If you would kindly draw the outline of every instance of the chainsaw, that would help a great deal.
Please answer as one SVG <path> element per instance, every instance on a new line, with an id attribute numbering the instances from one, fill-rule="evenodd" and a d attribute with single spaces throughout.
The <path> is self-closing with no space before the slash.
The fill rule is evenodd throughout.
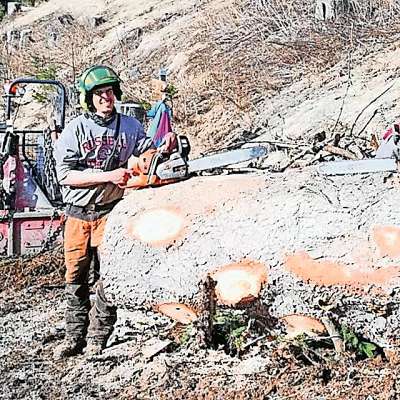
<path id="1" fill-rule="evenodd" d="M 384 159 L 371 159 L 353 160 L 337 161 L 321 163 L 318 168 L 319 174 L 324 175 L 336 175 L 359 174 L 368 173 L 391 172 L 398 172 L 397 160 L 392 158 L 386 158 Z"/>
<path id="2" fill-rule="evenodd" d="M 260 146 L 237 149 L 209 155 L 192 160 L 189 160 L 190 144 L 186 136 L 180 135 L 177 138 L 177 150 L 170 154 L 163 153 L 161 149 L 151 149 L 143 153 L 130 168 L 133 176 L 127 183 L 126 188 L 133 188 L 138 189 L 148 187 L 164 185 L 186 179 L 198 172 L 219 168 L 247 161 L 267 155 L 267 148 Z"/>
<path id="3" fill-rule="evenodd" d="M 387 148 L 383 147 L 381 153 L 380 151 L 381 147 L 378 148 L 376 155 L 377 158 L 356 160 L 349 160 L 325 162 L 320 164 L 318 168 L 319 175 L 326 175 L 330 176 L 335 175 L 360 174 L 367 173 L 390 173 L 399 172 L 400 152 L 400 129 L 399 124 L 394 124 L 394 127 L 387 131 L 383 138 L 385 142 L 384 145 L 387 145 L 386 140 L 392 136 L 393 142 Z"/>

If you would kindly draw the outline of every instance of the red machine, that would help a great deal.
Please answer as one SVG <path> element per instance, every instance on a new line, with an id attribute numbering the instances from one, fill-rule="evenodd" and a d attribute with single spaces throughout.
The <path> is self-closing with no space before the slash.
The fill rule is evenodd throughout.
<path id="1" fill-rule="evenodd" d="M 10 83 L 6 97 L 6 124 L 0 127 L 1 150 L 0 155 L 0 256 L 12 256 L 39 252 L 48 248 L 58 239 L 61 229 L 60 222 L 62 202 L 59 186 L 56 179 L 52 149 L 53 132 L 48 128 L 41 130 L 18 130 L 14 128 L 14 121 L 19 105 L 12 101 L 19 95 L 13 93 L 15 87 L 32 84 L 39 85 L 51 85 L 57 89 L 58 122 L 54 130 L 59 132 L 63 129 L 65 121 L 65 107 L 66 93 L 65 88 L 60 82 L 52 80 L 40 80 L 28 78 L 19 78 Z"/>

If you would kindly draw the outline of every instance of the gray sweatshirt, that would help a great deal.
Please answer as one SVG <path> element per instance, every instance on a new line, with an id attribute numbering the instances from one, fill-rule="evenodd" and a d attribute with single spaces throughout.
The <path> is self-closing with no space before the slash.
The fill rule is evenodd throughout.
<path id="1" fill-rule="evenodd" d="M 114 140 L 117 117 L 108 126 L 100 126 L 91 119 L 82 115 L 69 122 L 56 142 L 54 152 L 58 180 L 62 186 L 63 202 L 77 206 L 85 206 L 89 204 L 104 205 L 120 199 L 123 195 L 123 189 L 111 183 L 100 184 L 84 188 L 80 188 L 63 185 L 63 181 L 71 170 L 95 172 L 93 173 L 104 171 L 106 162 L 114 146 Z M 123 167 L 131 155 L 138 156 L 153 145 L 151 139 L 146 137 L 142 125 L 134 118 L 121 114 L 120 125 L 115 154 L 119 155 L 119 167 Z"/>

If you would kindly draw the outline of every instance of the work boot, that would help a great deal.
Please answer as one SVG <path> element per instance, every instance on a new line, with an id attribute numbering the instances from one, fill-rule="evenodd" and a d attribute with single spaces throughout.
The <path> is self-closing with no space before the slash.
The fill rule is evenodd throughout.
<path id="1" fill-rule="evenodd" d="M 82 353 L 83 348 L 85 347 L 86 342 L 83 338 L 70 337 L 66 337 L 61 344 L 56 347 L 53 353 L 54 360 L 59 360 L 70 357 L 75 356 Z"/>

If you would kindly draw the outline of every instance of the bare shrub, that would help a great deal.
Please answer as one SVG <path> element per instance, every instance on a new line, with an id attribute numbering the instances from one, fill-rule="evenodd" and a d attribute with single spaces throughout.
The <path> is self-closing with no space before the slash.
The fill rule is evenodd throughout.
<path id="1" fill-rule="evenodd" d="M 66 83 L 73 83 L 81 71 L 92 64 L 101 60 L 101 56 L 97 50 L 96 45 L 101 36 L 88 25 L 74 21 L 71 16 L 66 22 L 59 22 L 60 19 L 54 18 L 49 25 L 49 21 L 43 21 L 33 28 L 30 40 L 22 49 L 10 47 L 3 43 L 0 55 L 1 61 L 6 64 L 14 77 L 24 75 L 37 77 L 41 72 L 51 67 L 55 69 L 55 74 Z"/>
<path id="2" fill-rule="evenodd" d="M 311 6 L 299 1 L 291 1 L 285 2 L 272 0 L 265 6 L 259 2 L 247 1 L 237 1 L 224 8 L 223 14 L 213 12 L 205 13 L 203 20 L 193 27 L 197 41 L 205 44 L 201 51 L 191 53 L 187 81 L 180 92 L 180 108 L 186 111 L 183 117 L 189 125 L 200 118 L 197 116 L 207 114 L 207 118 L 215 119 L 210 113 L 215 112 L 217 105 L 223 104 L 223 109 L 230 114 L 242 115 L 248 111 L 255 110 L 258 102 L 291 83 L 306 71 L 313 71 L 327 68 L 339 59 L 327 51 L 328 42 L 340 48 L 341 44 L 337 38 L 329 36 L 321 36 L 312 30 L 313 19 Z M 220 116 L 219 121 L 224 120 L 224 128 L 218 122 L 211 127 L 211 137 L 227 137 L 226 132 L 235 129 L 235 123 L 230 123 Z"/>
<path id="3" fill-rule="evenodd" d="M 210 136 L 220 138 L 229 137 L 236 124 L 227 122 L 221 115 L 221 104 L 225 112 L 236 115 L 236 122 L 246 112 L 256 110 L 260 101 L 272 95 L 300 78 L 324 71 L 373 41 L 385 41 L 397 31 L 395 17 L 399 7 L 398 2 L 390 0 L 342 0 L 337 3 L 337 21 L 322 22 L 315 19 L 315 2 L 294 0 L 235 0 L 224 6 L 223 12 L 207 11 L 187 36 L 194 40 L 187 46 L 194 46 L 194 41 L 204 44 L 199 52 L 191 52 L 187 75 L 182 83 L 179 100 L 182 122 L 190 126 L 196 126 L 208 119 L 217 122 L 210 126 Z M 221 118 L 215 118 L 214 112 Z"/>
<path id="4" fill-rule="evenodd" d="M 257 31 L 264 37 L 275 33 L 282 37 L 295 37 L 307 27 L 311 24 L 313 17 L 313 2 L 308 1 L 290 0 L 286 1 L 278 0 L 250 0 L 248 1 L 238 1 L 234 7 L 238 9 L 240 13 L 245 18 L 240 18 L 241 24 L 249 29 L 253 27 Z"/>

